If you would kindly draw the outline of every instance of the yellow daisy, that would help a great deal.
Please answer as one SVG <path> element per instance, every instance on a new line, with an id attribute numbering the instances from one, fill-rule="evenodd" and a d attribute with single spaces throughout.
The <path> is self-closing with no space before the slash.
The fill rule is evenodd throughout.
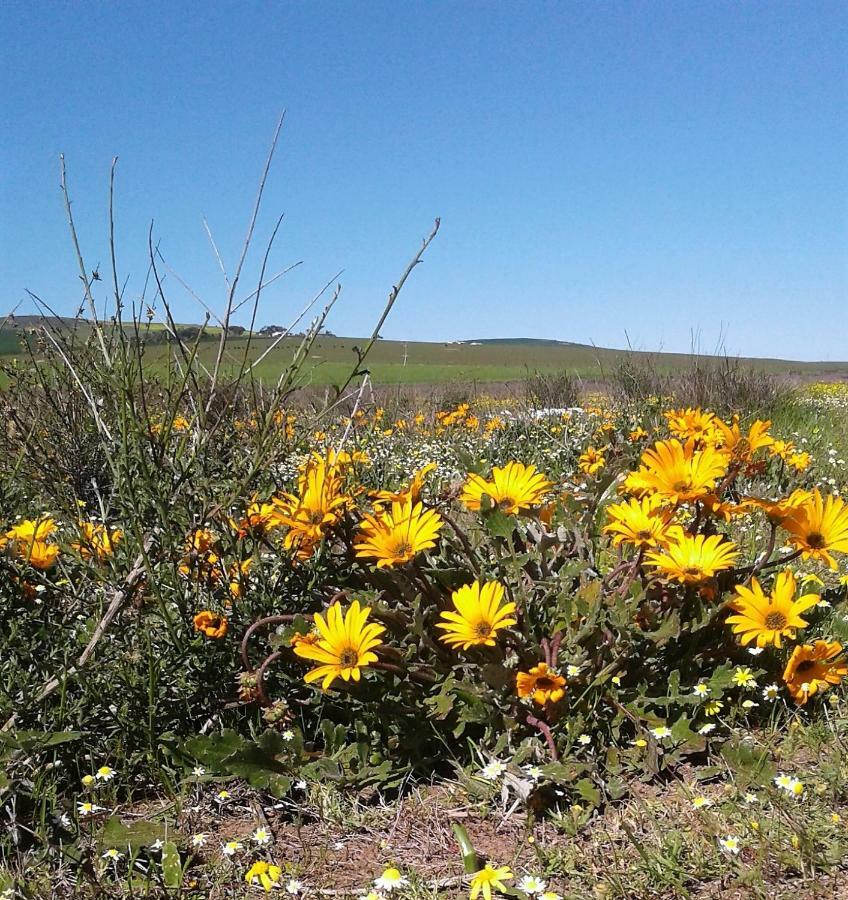
<path id="1" fill-rule="evenodd" d="M 376 561 L 377 568 L 391 567 L 407 563 L 420 553 L 435 546 L 443 521 L 440 515 L 434 510 L 424 508 L 422 503 L 413 504 L 410 499 L 392 501 L 390 510 L 380 508 L 373 514 L 366 514 L 359 528 L 359 534 L 355 541 L 356 557 Z"/>
<path id="2" fill-rule="evenodd" d="M 690 439 L 685 445 L 678 440 L 660 441 L 642 454 L 640 468 L 626 477 L 623 490 L 637 495 L 656 494 L 674 504 L 701 499 L 714 491 L 717 483 L 726 473 L 730 457 L 728 453 L 708 446 L 698 450 L 694 440 Z"/>
<path id="3" fill-rule="evenodd" d="M 608 522 L 603 529 L 604 533 L 613 535 L 613 545 L 628 544 L 640 549 L 647 549 L 658 546 L 664 546 L 681 532 L 680 526 L 672 525 L 673 509 L 663 505 L 662 499 L 654 495 L 610 505 L 606 511 Z"/>
<path id="4" fill-rule="evenodd" d="M 654 566 L 665 578 L 685 584 L 696 584 L 712 578 L 717 572 L 731 568 L 738 556 L 738 552 L 734 544 L 720 535 L 708 536 L 682 534 L 663 550 L 648 551 L 645 561 Z"/>
<path id="5" fill-rule="evenodd" d="M 498 631 L 516 624 L 516 619 L 511 617 L 517 606 L 511 602 L 502 605 L 504 587 L 498 582 L 490 581 L 481 585 L 477 580 L 454 591 L 451 598 L 456 611 L 442 612 L 436 627 L 445 631 L 440 640 L 454 647 L 466 650 L 472 646 L 484 645 L 495 646 Z"/>
<path id="6" fill-rule="evenodd" d="M 811 644 L 802 644 L 795 647 L 783 673 L 783 680 L 797 704 L 804 705 L 815 694 L 826 690 L 832 685 L 837 685 L 848 673 L 848 663 L 843 659 L 837 659 L 843 648 L 839 642 L 830 642 L 818 640 Z"/>
<path id="7" fill-rule="evenodd" d="M 817 488 L 808 499 L 794 510 L 780 525 L 789 532 L 789 540 L 796 548 L 801 550 L 803 559 L 814 558 L 826 563 L 833 571 L 838 567 L 830 552 L 848 552 L 848 510 L 842 498 L 829 495 L 824 499 Z"/>
<path id="8" fill-rule="evenodd" d="M 782 637 L 794 638 L 796 630 L 806 627 L 808 623 L 800 617 L 801 613 L 817 604 L 820 598 L 818 594 L 810 593 L 795 599 L 796 581 L 792 572 L 787 569 L 777 575 L 770 596 L 765 595 L 757 578 L 752 578 L 750 587 L 736 586 L 736 599 L 730 606 L 736 613 L 728 617 L 727 622 L 733 626 L 733 633 L 742 635 L 740 639 L 743 646 L 756 639 L 758 648 L 772 644 L 779 649 L 782 645 Z"/>
<path id="9" fill-rule="evenodd" d="M 338 676 L 346 680 L 360 681 L 361 669 L 376 661 L 378 657 L 372 650 L 381 644 L 379 637 L 386 629 L 377 623 L 365 624 L 372 608 L 361 607 L 358 600 L 354 600 L 344 617 L 340 602 L 335 603 L 328 609 L 326 621 L 320 613 L 314 613 L 314 621 L 321 637 L 315 642 L 300 641 L 294 647 L 294 652 L 299 656 L 322 664 L 305 674 L 305 681 L 309 683 L 323 678 L 322 689 L 326 690 Z"/>
<path id="10" fill-rule="evenodd" d="M 516 515 L 540 504 L 546 492 L 553 486 L 533 465 L 526 466 L 518 461 L 510 461 L 505 467 L 493 467 L 491 480 L 487 480 L 476 474 L 469 474 L 460 499 L 470 511 L 480 511 L 483 496 L 488 496 L 501 511 L 509 515 Z"/>

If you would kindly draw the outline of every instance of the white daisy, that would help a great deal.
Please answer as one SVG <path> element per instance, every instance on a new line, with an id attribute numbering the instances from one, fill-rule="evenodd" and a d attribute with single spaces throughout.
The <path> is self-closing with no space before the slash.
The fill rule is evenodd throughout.
<path id="1" fill-rule="evenodd" d="M 727 836 L 727 837 L 719 839 L 719 845 L 723 851 L 735 855 L 739 854 L 740 847 L 740 839 L 734 836 Z"/>
<path id="2" fill-rule="evenodd" d="M 519 889 L 526 893 L 531 895 L 536 894 L 540 894 L 544 892 L 546 886 L 546 882 L 535 876 L 529 875 L 524 875 L 519 883 Z"/>
<path id="3" fill-rule="evenodd" d="M 396 867 L 389 867 L 377 878 L 373 882 L 375 887 L 379 890 L 390 892 L 408 884 L 408 880 Z"/>
<path id="4" fill-rule="evenodd" d="M 490 781 L 494 781 L 498 779 L 503 775 L 507 768 L 506 764 L 498 760 L 492 760 L 481 770 L 480 775 L 483 778 Z"/>

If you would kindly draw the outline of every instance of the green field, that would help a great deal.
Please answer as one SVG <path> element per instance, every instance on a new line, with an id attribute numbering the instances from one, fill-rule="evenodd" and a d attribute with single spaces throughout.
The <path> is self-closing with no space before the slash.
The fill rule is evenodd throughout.
<path id="1" fill-rule="evenodd" d="M 379 341 L 374 345 L 366 364 L 375 383 L 386 385 L 409 384 L 441 384 L 453 382 L 504 382 L 520 380 L 532 372 L 549 373 L 563 371 L 586 380 L 603 380 L 627 355 L 636 360 L 650 360 L 658 371 L 672 373 L 690 366 L 693 358 L 690 354 L 650 353 L 605 349 L 582 344 L 530 339 L 503 339 L 459 343 Z M 301 376 L 302 383 L 323 386 L 336 384 L 344 380 L 356 362 L 355 346 L 364 346 L 368 339 L 321 336 L 315 342 Z M 804 362 L 773 359 L 748 359 L 741 362 L 757 370 L 802 378 L 848 378 L 848 362 Z M 254 370 L 262 380 L 276 379 L 291 359 L 300 339 L 285 339 Z M 227 366 L 235 369 L 247 350 L 249 360 L 257 360 L 273 342 L 267 337 L 238 338 L 228 342 Z M 6 361 L 20 353 L 19 336 L 9 329 L 0 329 L 0 356 Z M 199 357 L 207 366 L 213 363 L 217 349 L 217 330 L 208 329 L 210 337 L 200 343 Z M 146 358 L 155 369 L 166 364 L 170 350 L 164 343 L 147 347 Z"/>
<path id="2" fill-rule="evenodd" d="M 433 384 L 455 382 L 500 382 L 520 380 L 530 372 L 554 372 L 563 370 L 587 380 L 602 379 L 630 353 L 581 345 L 532 340 L 513 340 L 460 343 L 408 342 L 381 340 L 374 345 L 366 364 L 376 384 Z M 305 382 L 319 386 L 336 384 L 343 380 L 356 362 L 355 346 L 364 346 L 366 339 L 323 337 L 316 339 L 302 377 Z M 848 377 L 848 363 L 811 363 L 764 359 L 748 361 L 752 367 L 773 373 L 807 377 Z M 263 379 L 276 378 L 295 350 L 298 341 L 293 339 L 284 341 L 254 370 Z M 659 371 L 671 372 L 685 368 L 693 360 L 689 354 L 636 354 L 636 358 L 650 357 Z M 249 358 L 257 359 L 272 343 L 266 337 L 250 341 Z M 248 341 L 238 338 L 230 343 L 230 360 L 233 365 L 244 353 Z M 216 343 L 206 342 L 200 352 L 203 362 L 210 363 L 214 358 Z M 157 347 L 150 350 L 151 360 L 165 357 L 166 347 Z"/>

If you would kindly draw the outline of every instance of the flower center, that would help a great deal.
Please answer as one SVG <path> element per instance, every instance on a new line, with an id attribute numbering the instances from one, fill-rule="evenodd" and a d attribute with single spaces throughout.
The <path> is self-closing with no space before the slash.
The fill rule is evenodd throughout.
<path id="1" fill-rule="evenodd" d="M 813 532 L 807 535 L 806 541 L 809 547 L 813 549 L 822 549 L 827 545 L 823 535 L 817 532 Z"/>
<path id="2" fill-rule="evenodd" d="M 514 498 L 508 496 L 504 496 L 499 500 L 498 504 L 498 508 L 502 510 L 507 510 L 515 506 L 515 502 Z"/>
<path id="3" fill-rule="evenodd" d="M 796 669 L 796 673 L 803 673 L 808 672 L 815 667 L 815 662 L 812 660 L 804 660 L 799 663 Z"/>
<path id="4" fill-rule="evenodd" d="M 767 629 L 777 631 L 784 629 L 788 623 L 787 617 L 781 612 L 777 611 L 771 611 L 765 617 L 765 625 Z"/>
<path id="5" fill-rule="evenodd" d="M 673 483 L 672 487 L 674 491 L 679 492 L 689 491 L 691 488 L 690 482 L 686 480 L 678 480 Z"/>
<path id="6" fill-rule="evenodd" d="M 399 539 L 395 545 L 393 552 L 396 557 L 404 557 L 412 554 L 413 548 L 410 542 L 405 539 Z"/>
<path id="7" fill-rule="evenodd" d="M 547 676 L 542 676 L 536 679 L 536 688 L 547 691 L 553 690 L 556 686 L 552 678 Z"/>
<path id="8" fill-rule="evenodd" d="M 358 652 L 353 648 L 346 648 L 339 654 L 339 665 L 343 668 L 351 668 L 357 665 L 359 658 Z"/>
<path id="9" fill-rule="evenodd" d="M 482 639 L 488 639 L 491 635 L 491 625 L 487 621 L 483 620 L 474 625 L 474 632 L 476 636 Z"/>
<path id="10" fill-rule="evenodd" d="M 700 575 L 701 571 L 700 567 L 696 566 L 688 566 L 683 570 L 685 574 L 694 576 L 696 575 Z"/>

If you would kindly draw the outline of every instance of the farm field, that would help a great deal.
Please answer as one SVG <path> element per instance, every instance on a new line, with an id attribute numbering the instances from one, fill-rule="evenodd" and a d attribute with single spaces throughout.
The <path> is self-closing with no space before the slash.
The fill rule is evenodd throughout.
<path id="1" fill-rule="evenodd" d="M 369 355 L 368 368 L 376 385 L 467 383 L 481 384 L 520 381 L 532 372 L 549 373 L 566 371 L 574 377 L 592 382 L 603 381 L 625 360 L 649 364 L 659 372 L 669 374 L 685 371 L 695 357 L 691 354 L 615 350 L 574 343 L 525 339 L 505 339 L 448 343 L 378 340 Z M 323 387 L 341 383 L 356 363 L 355 347 L 362 347 L 368 339 L 318 336 L 299 375 L 299 384 Z M 801 380 L 839 380 L 848 378 L 848 362 L 807 362 L 772 359 L 739 359 L 738 364 L 754 370 Z M 268 351 L 273 342 L 270 338 L 255 335 L 251 338 L 235 337 L 229 342 L 224 371 L 235 372 L 245 359 L 252 363 Z M 255 376 L 264 381 L 277 380 L 300 342 L 299 338 L 283 339 L 254 370 Z M 19 357 L 19 339 L 8 326 L 0 331 L 0 361 Z M 219 329 L 207 327 L 208 338 L 198 345 L 198 359 L 208 367 L 214 362 Z M 146 364 L 156 371 L 167 367 L 171 352 L 165 344 L 154 344 L 148 349 Z M 698 354 L 697 358 L 707 364 L 712 361 L 719 365 L 724 358 Z M 154 332 L 161 333 L 161 328 L 154 325 Z"/>
<path id="2" fill-rule="evenodd" d="M 841 896 L 848 815 L 846 642 L 848 635 L 847 387 L 821 381 L 784 390 L 774 374 L 707 382 L 713 409 L 686 407 L 686 397 L 615 393 L 539 373 L 522 393 L 497 397 L 455 379 L 449 402 L 400 389 L 379 402 L 361 386 L 366 368 L 379 395 L 378 363 L 402 346 L 379 343 L 342 396 L 304 393 L 312 358 L 350 351 L 347 341 L 317 337 L 302 368 L 273 390 L 248 377 L 210 382 L 197 359 L 187 376 L 170 346 L 150 346 L 151 366 L 112 334 L 101 351 L 94 341 L 17 365 L 0 397 L 8 420 L 3 439 L 0 611 L 7 625 L 0 648 L 0 806 L 9 825 L 0 836 L 0 889 L 3 897 L 250 897 L 275 892 L 291 896 L 588 898 Z M 503 367 L 508 347 L 466 349 Z M 568 411 L 533 401 L 569 390 Z M 409 357 L 428 367 L 427 345 L 408 345 Z M 662 384 L 685 393 L 686 377 Z"/>

